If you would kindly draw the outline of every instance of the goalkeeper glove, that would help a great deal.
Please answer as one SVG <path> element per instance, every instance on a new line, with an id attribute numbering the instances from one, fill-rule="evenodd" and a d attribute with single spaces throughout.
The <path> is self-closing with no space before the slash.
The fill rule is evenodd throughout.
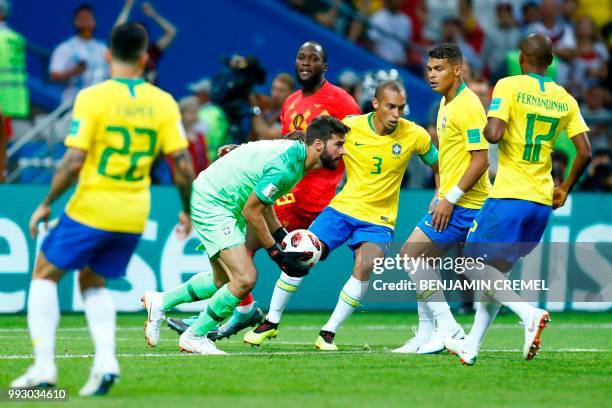
<path id="1" fill-rule="evenodd" d="M 278 243 L 275 243 L 272 247 L 265 249 L 270 257 L 280 268 L 283 272 L 292 277 L 303 277 L 309 273 L 309 268 L 299 263 L 299 261 L 304 260 L 307 254 L 292 252 L 284 252 Z"/>
<path id="2" fill-rule="evenodd" d="M 272 236 L 276 242 L 276 243 L 281 244 L 282 241 L 287 234 L 288 236 L 288 232 L 284 227 L 280 227 L 272 233 Z"/>

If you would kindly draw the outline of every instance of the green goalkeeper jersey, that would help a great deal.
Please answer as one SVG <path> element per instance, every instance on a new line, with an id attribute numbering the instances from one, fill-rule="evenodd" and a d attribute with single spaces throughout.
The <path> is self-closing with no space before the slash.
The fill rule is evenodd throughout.
<path id="1" fill-rule="evenodd" d="M 279 198 L 290 191 L 305 174 L 306 145 L 301 141 L 279 140 L 272 141 L 260 141 L 243 144 L 215 162 L 208 168 L 199 174 L 193 185 L 194 195 L 191 202 L 192 207 L 203 206 L 210 204 L 222 206 L 240 218 L 242 210 L 250 194 L 254 192 L 263 203 L 271 205 Z M 211 203 L 202 201 L 205 196 Z"/>

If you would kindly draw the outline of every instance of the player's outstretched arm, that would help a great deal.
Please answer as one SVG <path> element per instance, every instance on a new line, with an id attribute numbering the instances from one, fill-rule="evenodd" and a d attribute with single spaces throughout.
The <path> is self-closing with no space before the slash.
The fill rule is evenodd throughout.
<path id="1" fill-rule="evenodd" d="M 135 0 L 126 0 L 124 5 L 116 21 L 114 26 L 117 26 L 123 24 L 127 22 L 132 9 L 135 2 Z"/>
<path id="2" fill-rule="evenodd" d="M 571 168 L 568 176 L 561 185 L 555 188 L 553 194 L 553 210 L 564 205 L 568 195 L 576 183 L 581 177 L 591 160 L 591 146 L 588 138 L 585 133 L 580 133 L 571 139 L 576 149 L 576 157 Z"/>
<path id="3" fill-rule="evenodd" d="M 484 129 L 484 136 L 487 141 L 492 144 L 497 144 L 503 137 L 505 131 L 506 123 L 502 119 L 491 117 L 487 119 L 487 124 Z"/>
<path id="4" fill-rule="evenodd" d="M 183 208 L 183 212 L 179 216 L 179 221 L 181 229 L 176 232 L 185 239 L 189 234 L 191 230 L 191 222 L 189 217 L 190 211 L 190 204 L 192 189 L 192 183 L 194 178 L 194 174 L 192 161 L 188 151 L 185 149 L 174 152 L 171 156 L 174 164 L 174 182 L 179 192 Z"/>
<path id="5" fill-rule="evenodd" d="M 80 171 L 85 161 L 87 154 L 85 151 L 75 148 L 69 147 L 65 153 L 52 179 L 50 191 L 43 201 L 32 214 L 29 225 L 30 233 L 32 237 L 36 236 L 38 231 L 37 224 L 41 221 L 45 220 L 45 226 L 48 221 L 51 211 L 51 204 L 59 198 L 74 182 L 77 178 Z"/>
<path id="6" fill-rule="evenodd" d="M 156 44 L 159 49 L 163 51 L 172 43 L 177 34 L 177 28 L 168 20 L 159 14 L 150 2 L 144 2 L 142 5 L 142 9 L 144 14 L 152 18 L 164 31 L 164 33 L 162 37 L 156 41 Z"/>

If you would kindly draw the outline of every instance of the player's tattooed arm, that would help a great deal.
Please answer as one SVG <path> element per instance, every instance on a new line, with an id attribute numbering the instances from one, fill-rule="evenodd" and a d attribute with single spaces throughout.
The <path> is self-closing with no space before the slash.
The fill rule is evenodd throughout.
<path id="1" fill-rule="evenodd" d="M 75 182 L 82 167 L 85 161 L 87 153 L 82 150 L 74 148 L 68 148 L 61 160 L 53 177 L 50 190 L 43 202 L 46 205 L 50 205 L 58 198 Z"/>
<path id="2" fill-rule="evenodd" d="M 68 148 L 61 161 L 52 179 L 50 191 L 41 204 L 36 208 L 31 217 L 29 223 L 29 228 L 31 237 L 35 237 L 38 232 L 38 223 L 43 221 L 46 227 L 51 214 L 51 204 L 65 192 L 74 182 L 77 178 L 80 171 L 85 161 L 87 153 L 82 150 L 74 148 Z"/>
<path id="3" fill-rule="evenodd" d="M 189 152 L 185 149 L 173 153 L 172 158 L 174 166 L 174 182 L 178 189 L 183 207 L 183 211 L 188 215 L 190 212 L 190 204 L 192 188 L 192 184 L 194 177 L 193 163 Z"/>

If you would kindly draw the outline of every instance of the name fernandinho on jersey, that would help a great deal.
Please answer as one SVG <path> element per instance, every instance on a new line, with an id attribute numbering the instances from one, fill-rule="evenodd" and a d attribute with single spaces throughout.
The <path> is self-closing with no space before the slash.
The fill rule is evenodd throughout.
<path id="1" fill-rule="evenodd" d="M 517 93 L 516 101 L 523 104 L 541 107 L 543 107 L 549 110 L 555 110 L 559 112 L 569 112 L 569 106 L 567 103 L 555 101 L 547 98 L 543 98 L 526 93 L 522 92 Z"/>

